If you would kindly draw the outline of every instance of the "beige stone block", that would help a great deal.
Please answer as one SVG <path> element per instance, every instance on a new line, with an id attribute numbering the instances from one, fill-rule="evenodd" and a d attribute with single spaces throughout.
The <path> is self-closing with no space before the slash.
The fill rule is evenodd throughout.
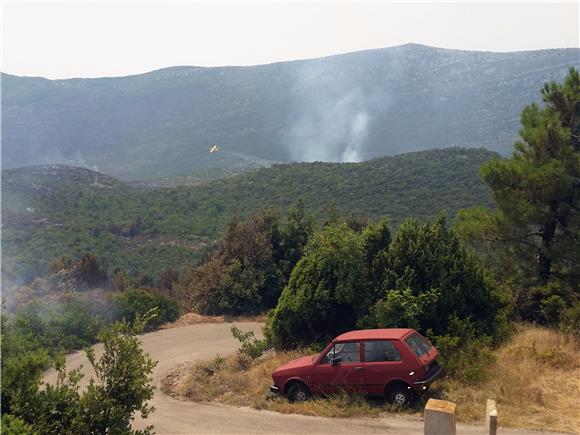
<path id="1" fill-rule="evenodd" d="M 497 435 L 497 424 L 498 414 L 497 416 L 496 402 L 488 398 L 486 406 L 486 428 L 485 435 Z"/>
<path id="2" fill-rule="evenodd" d="M 452 402 L 434 399 L 429 399 L 425 408 L 424 423 L 424 435 L 456 435 L 456 425 L 455 414 L 456 404 Z"/>

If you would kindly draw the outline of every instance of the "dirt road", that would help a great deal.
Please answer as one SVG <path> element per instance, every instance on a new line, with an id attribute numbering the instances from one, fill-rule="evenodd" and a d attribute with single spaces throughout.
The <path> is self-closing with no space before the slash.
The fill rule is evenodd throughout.
<path id="1" fill-rule="evenodd" d="M 241 435 L 260 434 L 331 434 L 335 435 L 352 434 L 390 434 L 423 435 L 423 422 L 419 419 L 392 417 L 377 419 L 338 419 L 279 414 L 272 412 L 210 404 L 200 404 L 176 400 L 162 393 L 159 388 L 161 381 L 169 371 L 179 363 L 197 359 L 213 358 L 216 354 L 225 355 L 234 351 L 238 344 L 230 334 L 231 322 L 193 325 L 157 331 L 142 335 L 143 349 L 159 362 L 154 374 L 154 381 L 158 389 L 152 402 L 156 410 L 146 421 L 138 420 L 134 426 L 141 428 L 153 423 L 156 433 L 164 435 L 175 434 L 237 434 Z M 78 352 L 67 357 L 67 368 L 72 369 L 84 365 L 85 381 L 93 374 L 84 352 Z M 458 425 L 458 435 L 481 435 L 484 431 L 481 426 Z M 513 430 L 500 430 L 501 434 L 520 435 L 543 435 L 547 432 Z M 260 334 L 262 323 L 242 323 L 235 325 L 244 330 L 252 330 Z M 47 374 L 46 380 L 53 383 L 57 377 L 53 370 Z M 102 346 L 97 345 L 97 354 L 102 350 Z"/>

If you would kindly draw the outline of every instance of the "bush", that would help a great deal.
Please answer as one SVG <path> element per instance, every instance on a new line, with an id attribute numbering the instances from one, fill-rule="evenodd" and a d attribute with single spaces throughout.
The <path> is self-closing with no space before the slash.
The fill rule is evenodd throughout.
<path id="1" fill-rule="evenodd" d="M 450 319 L 450 333 L 440 336 L 434 336 L 431 331 L 427 331 L 427 335 L 431 336 L 435 345 L 440 353 L 439 360 L 445 368 L 446 374 L 459 381 L 469 384 L 475 384 L 484 380 L 485 376 L 485 368 L 493 362 L 494 358 L 491 347 L 492 343 L 491 337 L 483 335 L 479 335 L 469 320 L 465 319 L 461 319 L 454 315 Z"/>
<path id="2" fill-rule="evenodd" d="M 383 306 L 391 303 L 413 305 L 411 297 L 418 298 L 415 303 L 422 300 L 421 307 L 415 307 L 413 318 L 400 319 L 398 323 L 388 325 L 403 327 L 412 323 L 423 331 L 432 330 L 435 335 L 454 334 L 450 324 L 453 315 L 460 314 L 462 319 L 469 319 L 477 336 L 482 335 L 497 336 L 496 330 L 504 325 L 497 322 L 503 320 L 502 310 L 506 309 L 506 297 L 476 257 L 463 248 L 455 234 L 446 227 L 446 220 L 442 215 L 433 221 L 421 224 L 414 220 L 406 221 L 399 229 L 389 248 L 381 287 Z M 405 299 L 388 294 L 393 291 L 409 293 Z M 375 318 L 374 327 L 386 327 L 381 318 Z"/>
<path id="3" fill-rule="evenodd" d="M 561 329 L 565 332 L 580 336 L 580 302 L 576 302 L 573 306 L 567 309 L 562 313 L 561 320 Z"/>
<path id="4" fill-rule="evenodd" d="M 164 295 L 147 291 L 142 289 L 130 289 L 115 296 L 114 299 L 113 318 L 116 320 L 124 320 L 130 322 L 134 321 L 138 316 L 142 316 L 156 308 L 156 317 L 150 320 L 147 326 L 148 329 L 152 329 L 166 322 L 170 322 L 176 320 L 179 315 L 179 309 L 176 301 Z"/>
<path id="5" fill-rule="evenodd" d="M 104 343 L 104 352 L 98 360 L 92 348 L 87 349 L 87 355 L 97 376 L 97 383 L 92 378 L 85 392 L 81 395 L 80 382 L 82 375 L 79 369 L 67 373 L 64 368 L 64 358 L 58 358 L 56 366 L 58 376 L 56 384 L 41 386 L 42 372 L 47 368 L 48 354 L 43 350 L 28 351 L 26 340 L 10 331 L 2 330 L 2 346 L 9 345 L 10 352 L 2 357 L 2 433 L 35 434 L 102 434 L 106 433 L 143 435 L 151 433 L 151 426 L 142 431 L 132 431 L 131 426 L 136 410 L 145 419 L 153 409 L 146 402 L 152 398 L 154 389 L 150 376 L 156 364 L 142 349 L 140 341 L 136 335 L 142 333 L 147 318 L 138 317 L 134 324 L 118 323 L 100 333 L 98 339 Z M 20 343 L 24 345 L 19 348 L 13 348 Z"/>
<path id="6" fill-rule="evenodd" d="M 411 289 L 393 290 L 388 292 L 386 298 L 380 300 L 371 307 L 369 315 L 361 319 L 358 324 L 361 328 L 372 327 L 379 325 L 384 328 L 405 326 L 409 328 L 417 329 L 421 329 L 419 318 L 422 313 L 427 310 L 429 305 L 436 303 L 439 296 L 438 291 L 433 289 L 417 296 L 413 295 Z"/>
<path id="7" fill-rule="evenodd" d="M 3 414 L 1 418 L 1 427 L 3 435 L 34 435 L 38 434 L 31 425 L 26 423 L 18 417 L 8 414 Z"/>
<path id="8" fill-rule="evenodd" d="M 276 306 L 282 289 L 286 284 L 292 270 L 302 254 L 304 246 L 310 236 L 312 222 L 304 213 L 303 205 L 299 202 L 290 209 L 284 222 L 280 224 L 278 214 L 269 209 L 243 220 L 235 218 L 231 220 L 225 233 L 219 250 L 193 269 L 186 273 L 176 286 L 176 292 L 185 307 L 204 314 L 214 315 L 225 314 L 233 315 L 261 313 Z"/>
<path id="9" fill-rule="evenodd" d="M 259 358 L 268 347 L 267 341 L 266 339 L 258 340 L 252 331 L 243 332 L 233 325 L 231 328 L 232 335 L 240 342 L 241 346 L 239 351 L 253 359 Z"/>
<path id="10" fill-rule="evenodd" d="M 343 224 L 327 226 L 314 236 L 306 248 L 305 253 L 292 272 L 288 285 L 284 289 L 277 306 L 268 320 L 266 334 L 272 344 L 278 348 L 288 348 L 309 344 L 316 341 L 325 341 L 337 334 L 354 328 L 358 317 L 367 309 L 364 305 L 366 290 L 366 268 L 363 247 L 363 238 Z"/>

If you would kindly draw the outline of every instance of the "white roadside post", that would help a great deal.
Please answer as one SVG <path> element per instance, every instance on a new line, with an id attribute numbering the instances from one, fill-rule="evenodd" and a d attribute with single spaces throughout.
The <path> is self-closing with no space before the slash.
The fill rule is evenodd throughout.
<path id="1" fill-rule="evenodd" d="M 486 406 L 486 428 L 485 435 L 497 435 L 497 424 L 498 414 L 497 416 L 496 402 L 488 398 Z"/>
<path id="2" fill-rule="evenodd" d="M 425 407 L 424 422 L 424 435 L 456 435 L 456 429 L 455 412 L 456 404 L 452 402 L 434 399 L 429 399 Z"/>

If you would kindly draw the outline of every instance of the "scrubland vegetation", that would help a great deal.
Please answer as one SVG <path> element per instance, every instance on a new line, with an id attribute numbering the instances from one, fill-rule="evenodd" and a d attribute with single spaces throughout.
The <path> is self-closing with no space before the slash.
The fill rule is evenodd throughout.
<path id="1" fill-rule="evenodd" d="M 51 262 L 60 255 L 77 260 L 89 251 L 105 265 L 110 276 L 120 268 L 134 280 L 143 275 L 155 281 L 167 267 L 182 272 L 198 261 L 227 227 L 229 221 L 236 216 L 247 217 L 266 208 L 273 208 L 284 214 L 301 197 L 306 212 L 319 221 L 325 219 L 329 208 L 334 207 L 338 213 L 348 216 L 352 214 L 377 218 L 388 214 L 393 225 L 398 225 L 407 217 L 427 218 L 436 216 L 439 210 L 446 209 L 452 219 L 459 209 L 476 205 L 492 206 L 489 190 L 477 175 L 479 166 L 493 157 L 494 153 L 481 149 L 452 148 L 411 153 L 358 163 L 300 163 L 274 166 L 239 176 L 217 180 L 197 186 L 154 189 L 137 188 L 96 172 L 81 168 L 44 166 L 2 171 L 3 258 L 2 271 L 5 282 L 21 284 L 46 273 Z"/>
<path id="2" fill-rule="evenodd" d="M 282 411 L 345 416 L 382 414 L 385 405 L 356 396 L 319 399 L 305 405 L 293 405 L 263 396 L 274 366 L 294 356 L 317 349 L 339 333 L 362 327 L 412 327 L 431 339 L 438 348 L 448 376 L 437 384 L 433 393 L 458 402 L 460 418 L 468 422 L 481 414 L 484 398 L 494 397 L 505 412 L 502 424 L 569 429 L 578 423 L 573 401 L 579 367 L 580 303 L 579 299 L 580 241 L 580 75 L 572 69 L 563 84 L 551 83 L 543 87 L 544 108 L 531 104 L 523 110 L 521 137 L 511 159 L 496 158 L 483 165 L 481 173 L 498 207 L 462 210 L 456 223 L 449 225 L 445 215 L 434 213 L 442 205 L 432 196 L 429 213 L 411 213 L 395 225 L 376 211 L 382 207 L 378 201 L 369 214 L 351 214 L 351 209 L 320 200 L 315 214 L 302 200 L 289 207 L 286 199 L 273 201 L 279 208 L 268 208 L 231 219 L 219 241 L 207 244 L 199 262 L 181 268 L 159 267 L 164 258 L 147 257 L 149 261 L 159 260 L 157 274 L 139 273 L 119 266 L 111 270 L 109 262 L 92 254 L 58 257 L 9 299 L 2 320 L 2 413 L 6 424 L 27 425 L 39 433 L 60 433 L 55 417 L 73 432 L 84 424 L 129 430 L 130 415 L 137 410 L 148 414 L 147 399 L 151 397 L 147 376 L 133 376 L 140 367 L 146 375 L 153 367 L 146 357 L 122 375 L 133 381 L 137 396 L 118 391 L 128 402 L 119 420 L 102 422 L 83 420 L 86 411 L 115 400 L 96 388 L 81 397 L 76 389 L 78 372 L 46 392 L 39 389 L 42 370 L 62 359 L 62 353 L 92 344 L 99 339 L 137 350 L 129 324 L 154 310 L 158 316 L 149 328 L 176 319 L 180 311 L 214 315 L 252 315 L 266 312 L 265 339 L 260 341 L 241 331 L 232 331 L 242 344 L 239 354 L 188 367 L 179 382 L 168 381 L 168 391 L 195 400 L 216 400 Z M 344 204 L 358 204 L 383 194 L 356 190 L 359 181 L 330 178 L 324 182 L 349 183 L 356 198 L 343 197 Z M 135 215 L 115 229 L 129 239 L 151 225 Z M 229 191 L 230 204 L 240 204 L 247 198 L 254 205 L 264 197 L 245 184 L 243 196 L 238 188 Z M 176 189 L 162 193 L 167 207 L 194 199 L 190 191 Z M 221 226 L 216 214 L 208 213 L 202 221 L 186 224 L 173 234 L 183 234 L 210 220 L 213 233 Z M 67 202 L 66 209 L 85 212 L 83 195 Z M 308 201 L 315 201 L 321 189 L 304 192 Z M 179 229 L 186 213 L 176 220 L 161 220 Z M 83 225 L 99 214 L 90 206 Z M 115 207 L 99 205 L 112 213 L 102 222 L 109 222 Z M 541 409 L 553 411 L 552 421 Z M 104 370 L 106 362 L 92 363 Z"/>

